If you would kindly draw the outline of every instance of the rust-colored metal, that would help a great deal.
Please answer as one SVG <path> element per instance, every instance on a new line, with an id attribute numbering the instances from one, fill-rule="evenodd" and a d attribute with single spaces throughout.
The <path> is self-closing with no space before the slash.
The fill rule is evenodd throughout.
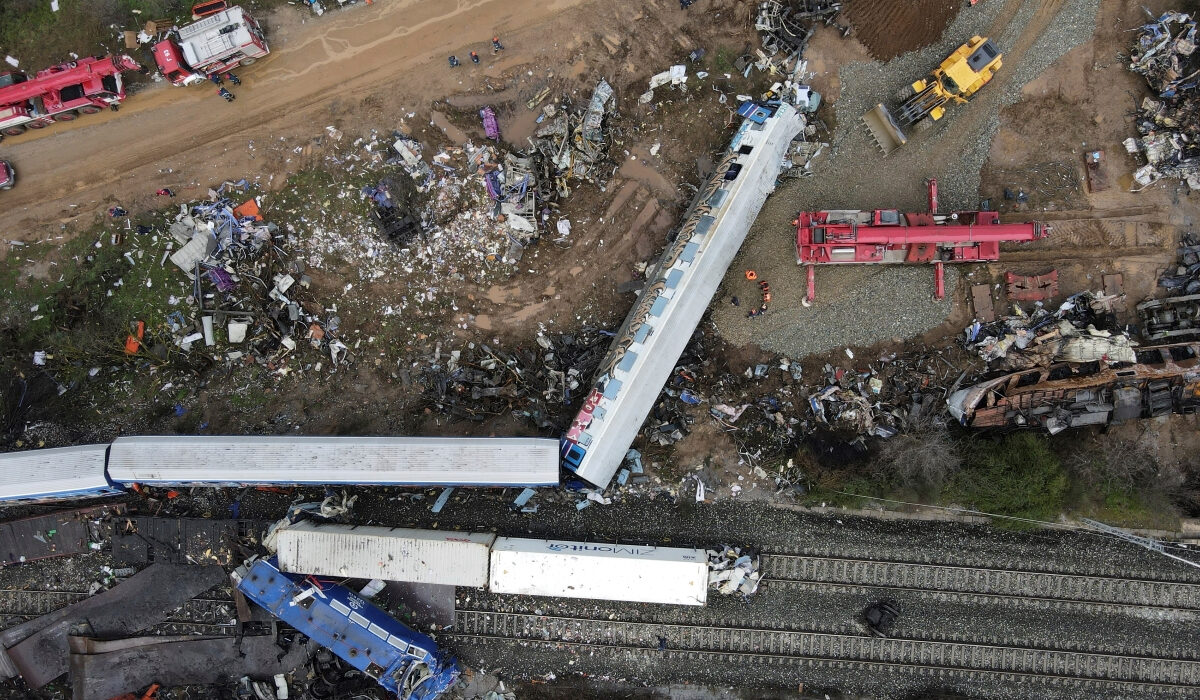
<path id="1" fill-rule="evenodd" d="M 1017 275 L 1011 272 L 1005 272 L 1006 294 L 1011 301 L 1045 301 L 1057 296 L 1059 291 L 1057 270 L 1052 270 L 1042 275 L 1026 276 Z"/>
<path id="2" fill-rule="evenodd" d="M 989 380 L 955 393 L 948 401 L 951 411 L 963 424 L 978 428 L 1035 427 L 1039 425 L 1033 412 L 1048 407 L 1057 407 L 1068 401 L 1074 401 L 1081 391 L 1131 387 L 1145 393 L 1152 383 L 1166 381 L 1169 390 L 1179 392 L 1179 404 L 1194 404 L 1193 398 L 1200 397 L 1200 343 L 1184 343 L 1137 349 L 1138 364 L 1115 366 L 1078 365 L 1063 363 L 1016 372 Z"/>

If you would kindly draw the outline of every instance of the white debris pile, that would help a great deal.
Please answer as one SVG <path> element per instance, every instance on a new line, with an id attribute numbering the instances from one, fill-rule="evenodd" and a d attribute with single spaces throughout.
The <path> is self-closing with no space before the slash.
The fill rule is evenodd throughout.
<path id="1" fill-rule="evenodd" d="M 736 592 L 746 597 L 756 594 L 761 578 L 760 557 L 750 549 L 725 545 L 719 550 L 707 550 L 709 561 L 709 587 L 723 595 L 731 595 Z"/>
<path id="2" fill-rule="evenodd" d="M 1135 348 L 1137 344 L 1124 329 L 1113 323 L 1112 304 L 1118 297 L 1100 292 L 1085 292 L 1072 295 L 1055 310 L 1045 309 L 1039 301 L 1032 312 L 1027 312 L 1014 303 L 1012 315 L 988 323 L 974 322 L 966 328 L 964 334 L 966 347 L 976 353 L 994 368 L 1015 370 L 1058 362 L 1081 362 L 1136 363 Z"/>
<path id="3" fill-rule="evenodd" d="M 172 295 L 167 302 L 178 309 L 169 312 L 157 335 L 160 340 L 170 337 L 184 354 L 202 344 L 206 353 L 222 353 L 226 363 L 258 364 L 283 377 L 293 371 L 320 370 L 327 365 L 331 372 L 348 359 L 349 347 L 338 336 L 340 321 L 335 306 L 326 307 L 310 297 L 311 279 L 300 261 L 289 260 L 278 239 L 282 237 L 275 224 L 264 220 L 260 208 L 265 200 L 264 194 L 236 204 L 235 192 L 246 192 L 248 181 L 222 183 L 218 188 L 209 190 L 209 200 L 182 204 L 168 226 L 169 237 L 157 264 L 163 266 L 169 258 L 192 281 L 183 295 Z M 140 336 L 130 336 L 126 352 L 137 352 L 140 347 L 164 360 L 168 351 L 155 343 L 144 347 Z M 291 358 L 306 344 L 330 360 L 297 361 Z M 160 239 L 152 227 L 144 227 L 156 243 Z M 219 343 L 227 344 L 222 351 L 213 349 Z M 212 354 L 214 360 L 222 359 L 222 354 Z"/>
<path id="4" fill-rule="evenodd" d="M 345 292 L 351 292 L 355 285 L 371 284 L 370 302 L 384 315 L 429 316 L 455 305 L 451 291 L 461 281 L 490 285 L 511 275 L 526 246 L 537 240 L 546 222 L 534 212 L 534 175 L 526 159 L 514 158 L 491 145 L 476 146 L 470 142 L 436 152 L 398 131 L 390 143 L 374 132 L 342 149 L 331 149 L 323 167 L 335 173 L 332 183 L 301 201 L 283 194 L 287 235 L 310 267 L 323 269 L 347 281 Z M 386 231 L 378 213 L 412 221 L 411 235 L 393 237 Z M 333 130 L 328 139 L 338 143 L 342 133 Z M 394 285 L 395 295 L 382 291 L 380 285 Z"/>

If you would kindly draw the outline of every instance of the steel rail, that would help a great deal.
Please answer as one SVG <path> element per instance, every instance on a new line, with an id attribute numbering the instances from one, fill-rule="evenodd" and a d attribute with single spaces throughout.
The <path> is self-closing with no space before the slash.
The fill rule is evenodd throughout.
<path id="1" fill-rule="evenodd" d="M 621 621 L 457 609 L 455 629 L 445 633 L 450 636 L 484 638 L 657 651 L 663 638 L 670 652 L 681 654 L 739 654 L 769 662 L 847 662 L 990 674 L 1007 674 L 1048 680 L 1114 683 L 1127 687 L 1131 685 L 1187 688 L 1194 694 L 1200 687 L 1200 661 L 1169 659 L 1133 655 L 1040 649 L 974 643 L 882 638 L 844 634 Z"/>
<path id="2" fill-rule="evenodd" d="M 952 565 L 797 555 L 763 554 L 761 564 L 762 579 L 769 583 L 816 583 L 943 593 L 955 593 L 994 598 L 1018 598 L 1030 601 L 1164 609 L 1200 610 L 1200 584 L 1168 581 L 1065 573 L 1010 570 Z"/>

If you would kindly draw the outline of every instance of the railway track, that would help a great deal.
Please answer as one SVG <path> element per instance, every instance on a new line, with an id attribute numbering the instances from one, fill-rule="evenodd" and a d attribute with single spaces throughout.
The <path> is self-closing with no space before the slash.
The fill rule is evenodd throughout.
<path id="1" fill-rule="evenodd" d="M 933 593 L 948 599 L 987 598 L 1016 600 L 1032 606 L 1052 607 L 1058 604 L 1106 609 L 1127 607 L 1187 610 L 1200 610 L 1200 584 L 1168 581 L 1048 572 L 1021 571 L 961 566 L 798 555 L 763 554 L 760 568 L 768 585 L 806 585 L 817 584 L 879 588 Z"/>
<path id="2" fill-rule="evenodd" d="M 1097 693 L 1107 690 L 1125 693 L 1132 688 L 1165 691 L 1180 697 L 1195 697 L 1200 691 L 1200 661 L 939 641 L 876 638 L 860 635 L 619 621 L 457 609 L 454 638 L 482 640 L 515 640 L 534 643 L 663 654 L 697 660 L 718 659 L 773 664 L 830 665 L 893 672 L 899 667 L 915 673 L 936 675 L 957 674 L 970 678 L 1011 677 L 1052 684 L 1085 687 Z M 660 638 L 666 639 L 667 651 L 659 652 Z"/>
<path id="3" fill-rule="evenodd" d="M 159 634 L 185 634 L 192 633 L 219 634 L 226 630 L 233 631 L 235 612 L 232 599 L 210 598 L 197 598 L 187 602 L 152 629 Z M 0 589 L 0 629 L 7 629 L 23 622 L 55 611 L 90 597 L 87 593 L 80 592 L 21 589 Z"/>

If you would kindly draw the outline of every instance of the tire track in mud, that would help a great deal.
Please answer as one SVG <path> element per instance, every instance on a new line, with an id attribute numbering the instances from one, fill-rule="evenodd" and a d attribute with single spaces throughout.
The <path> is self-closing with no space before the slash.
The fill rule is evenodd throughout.
<path id="1" fill-rule="evenodd" d="M 857 0 L 849 3 L 845 11 L 845 18 L 853 27 L 855 35 L 877 60 L 886 61 L 907 52 L 921 48 L 938 40 L 946 28 L 957 14 L 962 3 L 946 0 Z"/>

